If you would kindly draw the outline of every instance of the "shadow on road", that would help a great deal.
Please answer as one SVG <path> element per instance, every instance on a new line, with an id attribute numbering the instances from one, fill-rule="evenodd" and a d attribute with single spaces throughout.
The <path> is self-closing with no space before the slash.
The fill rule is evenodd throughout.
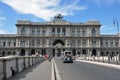
<path id="1" fill-rule="evenodd" d="M 28 77 L 26 75 L 31 72 L 33 72 L 34 68 L 35 70 L 37 66 L 42 65 L 44 61 L 39 63 L 38 63 L 32 66 L 27 69 L 25 69 L 22 71 L 18 73 L 17 73 L 13 76 L 5 80 L 24 80 L 25 77 Z"/>

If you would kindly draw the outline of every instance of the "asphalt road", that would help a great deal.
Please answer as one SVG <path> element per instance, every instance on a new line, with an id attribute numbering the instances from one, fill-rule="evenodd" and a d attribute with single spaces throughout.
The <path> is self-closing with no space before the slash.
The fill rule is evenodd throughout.
<path id="1" fill-rule="evenodd" d="M 107 67 L 105 67 L 93 64 L 83 62 L 79 62 L 75 61 L 74 63 L 63 63 L 62 60 L 58 59 L 55 59 L 56 64 L 58 68 L 59 73 L 61 77 L 61 80 L 120 80 L 120 70 L 115 69 Z"/>

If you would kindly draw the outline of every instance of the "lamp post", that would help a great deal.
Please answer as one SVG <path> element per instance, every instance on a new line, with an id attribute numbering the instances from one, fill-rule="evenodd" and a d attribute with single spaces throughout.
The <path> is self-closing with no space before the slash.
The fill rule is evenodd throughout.
<path id="1" fill-rule="evenodd" d="M 117 32 L 119 37 L 119 25 L 118 20 L 119 19 L 115 18 L 113 20 L 113 25 L 117 27 Z"/>
<path id="2" fill-rule="evenodd" d="M 48 43 L 49 47 L 49 50 L 48 48 L 49 54 L 51 57 L 50 45 L 51 45 L 49 41 L 49 45 Z"/>
<path id="3" fill-rule="evenodd" d="M 113 21 L 113 25 L 117 27 L 118 39 L 118 44 L 117 47 L 118 45 L 118 50 L 119 50 L 119 22 L 117 18 L 114 18 Z M 117 56 L 118 54 L 118 61 L 116 57 L 117 64 L 119 59 L 120 61 L 120 56 L 119 51 L 118 51 Z"/>

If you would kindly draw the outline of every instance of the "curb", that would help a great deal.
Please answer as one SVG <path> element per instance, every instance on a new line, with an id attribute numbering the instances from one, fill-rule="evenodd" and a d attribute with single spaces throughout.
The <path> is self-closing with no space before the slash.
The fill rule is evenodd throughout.
<path id="1" fill-rule="evenodd" d="M 52 72 L 51 77 L 52 75 L 51 80 L 61 80 L 61 78 L 56 64 L 55 60 L 53 58 L 52 63 Z"/>
<path id="2" fill-rule="evenodd" d="M 54 71 L 55 73 L 54 66 L 53 59 L 50 61 L 52 61 L 52 65 L 51 74 L 51 80 L 55 80 L 55 75 Z"/>

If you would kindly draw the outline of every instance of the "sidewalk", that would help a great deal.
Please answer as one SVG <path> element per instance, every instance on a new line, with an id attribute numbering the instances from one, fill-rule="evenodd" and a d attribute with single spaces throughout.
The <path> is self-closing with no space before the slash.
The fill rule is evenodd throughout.
<path id="1" fill-rule="evenodd" d="M 76 61 L 78 61 L 90 63 L 99 65 L 109 67 L 120 70 L 120 65 L 115 64 L 115 62 L 110 62 L 112 63 L 105 62 L 107 61 L 102 62 L 102 60 L 96 61 L 98 60 L 93 60 L 83 59 L 77 58 Z"/>
<path id="2" fill-rule="evenodd" d="M 109 64 L 120 65 L 120 60 L 119 62 L 118 58 L 114 57 L 113 58 L 112 60 L 109 60 L 108 57 L 85 57 L 87 58 L 83 57 L 77 57 L 78 60 L 84 60 L 97 62 L 108 63 Z"/>
<path id="3" fill-rule="evenodd" d="M 31 67 L 30 68 L 23 71 L 19 73 L 18 73 L 14 76 L 6 80 L 50 80 L 51 78 L 51 72 L 52 66 L 52 62 L 49 62 L 48 60 L 46 61 L 45 61 L 41 63 L 35 65 Z"/>

